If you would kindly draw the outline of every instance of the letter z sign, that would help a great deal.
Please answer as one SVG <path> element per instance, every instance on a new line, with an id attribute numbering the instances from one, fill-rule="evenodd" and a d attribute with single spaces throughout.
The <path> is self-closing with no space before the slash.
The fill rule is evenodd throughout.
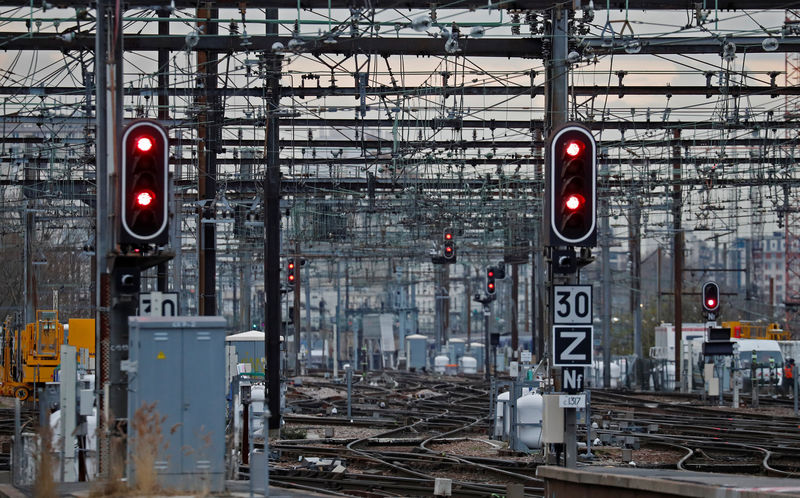
<path id="1" fill-rule="evenodd" d="M 553 325 L 553 366 L 592 366 L 593 326 L 567 325 Z"/>

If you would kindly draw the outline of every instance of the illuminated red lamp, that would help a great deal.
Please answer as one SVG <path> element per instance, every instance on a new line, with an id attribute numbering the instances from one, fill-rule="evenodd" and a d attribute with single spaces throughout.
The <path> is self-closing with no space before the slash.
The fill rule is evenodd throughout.
<path id="1" fill-rule="evenodd" d="M 566 143 L 565 151 L 566 155 L 572 158 L 577 157 L 584 149 L 586 145 L 581 142 L 576 140 L 572 140 Z"/>
<path id="2" fill-rule="evenodd" d="M 585 203 L 585 198 L 579 194 L 571 194 L 566 197 L 565 202 L 565 207 L 570 211 L 575 211 L 581 208 Z"/>
<path id="3" fill-rule="evenodd" d="M 137 194 L 135 198 L 136 198 L 136 204 L 142 207 L 147 207 L 151 205 L 155 199 L 155 194 L 151 191 L 142 191 Z"/>
<path id="4" fill-rule="evenodd" d="M 146 136 L 142 136 L 138 138 L 137 137 L 136 142 L 136 147 L 139 151 L 144 152 L 148 152 L 152 149 L 154 145 L 154 141 L 152 137 Z"/>

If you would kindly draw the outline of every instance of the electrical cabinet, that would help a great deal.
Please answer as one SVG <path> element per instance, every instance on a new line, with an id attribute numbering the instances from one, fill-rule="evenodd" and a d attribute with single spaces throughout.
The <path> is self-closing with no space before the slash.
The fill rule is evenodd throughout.
<path id="1" fill-rule="evenodd" d="M 226 405 L 225 370 L 225 320 L 221 317 L 129 317 L 128 414 L 128 478 L 135 482 L 137 470 L 133 462 L 152 462 L 153 468 L 146 471 L 157 473 L 161 487 L 178 491 L 194 491 L 217 492 L 224 490 L 224 454 Z M 158 447 L 154 457 L 143 454 L 134 455 L 137 451 L 146 453 L 146 447 Z"/>

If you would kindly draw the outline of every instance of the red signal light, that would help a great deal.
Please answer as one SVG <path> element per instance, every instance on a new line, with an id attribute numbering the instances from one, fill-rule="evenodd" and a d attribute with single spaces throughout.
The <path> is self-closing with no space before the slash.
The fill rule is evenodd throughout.
<path id="1" fill-rule="evenodd" d="M 487 271 L 487 275 L 489 278 L 493 278 L 495 275 L 495 274 L 493 270 L 489 270 Z"/>
<path id="2" fill-rule="evenodd" d="M 716 313 L 720 306 L 720 293 L 719 286 L 714 282 L 707 282 L 703 285 L 702 292 L 702 303 L 704 311 L 708 313 Z"/>
<path id="3" fill-rule="evenodd" d="M 487 285 L 488 289 L 491 291 L 493 291 L 495 288 L 495 284 L 493 282 L 489 282 Z"/>
<path id="4" fill-rule="evenodd" d="M 294 282 L 295 278 L 296 277 L 292 274 L 291 273 L 288 277 L 288 279 L 290 282 Z"/>
<path id="5" fill-rule="evenodd" d="M 591 131 L 580 123 L 568 123 L 557 130 L 548 138 L 547 159 L 547 215 L 551 229 L 546 234 L 552 246 L 566 246 L 593 247 L 596 242 L 596 200 L 597 146 Z"/>
<path id="6" fill-rule="evenodd" d="M 150 247 L 167 243 L 169 238 L 169 205 L 167 201 L 169 197 L 168 162 L 169 138 L 166 130 L 161 127 L 159 123 L 151 120 L 137 120 L 127 126 L 121 138 L 120 191 L 120 243 L 124 250 L 130 250 L 129 244 L 140 245 L 146 244 Z"/>
<path id="7" fill-rule="evenodd" d="M 151 191 L 142 191 L 136 194 L 135 200 L 137 205 L 142 207 L 146 207 L 151 205 L 155 199 L 155 194 Z"/>
<path id="8" fill-rule="evenodd" d="M 295 264 L 293 262 L 289 262 L 288 265 L 288 269 L 293 270 L 295 268 Z"/>
<path id="9" fill-rule="evenodd" d="M 444 236 L 445 240 L 451 240 L 452 238 L 452 233 L 446 232 Z"/>
<path id="10" fill-rule="evenodd" d="M 154 141 L 152 137 L 146 136 L 142 136 L 138 138 L 137 137 L 136 142 L 136 147 L 139 151 L 144 152 L 148 152 L 152 149 L 154 145 Z"/>
<path id="11" fill-rule="evenodd" d="M 566 197 L 565 202 L 565 207 L 570 211 L 575 211 L 581 208 L 585 203 L 585 198 L 579 194 L 571 194 Z"/>
<path id="12" fill-rule="evenodd" d="M 575 140 L 567 142 L 565 149 L 566 155 L 573 158 L 576 157 L 584 150 L 585 146 L 583 143 Z"/>

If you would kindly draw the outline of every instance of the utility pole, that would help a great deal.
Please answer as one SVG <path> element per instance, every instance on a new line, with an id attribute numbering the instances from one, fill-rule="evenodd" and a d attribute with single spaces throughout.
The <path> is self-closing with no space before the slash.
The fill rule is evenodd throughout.
<path id="1" fill-rule="evenodd" d="M 675 129 L 673 133 L 674 144 L 672 148 L 673 161 L 673 190 L 672 194 L 673 236 L 673 277 L 675 336 L 674 340 L 675 362 L 675 387 L 680 386 L 682 366 L 680 362 L 682 327 L 682 281 L 684 246 L 684 236 L 681 225 L 682 194 L 681 189 L 681 151 L 679 142 L 680 136 L 680 129 Z"/>
<path id="2" fill-rule="evenodd" d="M 222 115 L 219 103 L 221 98 L 213 93 L 218 87 L 217 68 L 217 53 L 209 50 L 199 50 L 197 54 L 197 64 L 198 78 L 202 81 L 204 90 L 198 98 L 198 103 L 201 110 L 197 120 L 198 132 L 197 152 L 198 156 L 198 197 L 205 203 L 201 206 L 200 225 L 198 231 L 199 239 L 198 266 L 199 280 L 198 285 L 200 294 L 198 305 L 199 315 L 204 316 L 216 316 L 216 230 L 215 223 L 209 221 L 215 217 L 214 202 L 216 195 L 217 153 L 221 145 L 221 122 Z M 204 34 L 218 35 L 218 9 L 206 1 L 197 10 L 197 29 Z"/>
<path id="3" fill-rule="evenodd" d="M 608 192 L 600 198 L 601 214 L 600 212 L 601 230 L 602 288 L 602 312 L 601 316 L 602 328 L 602 340 L 603 384 L 606 389 L 611 387 L 610 369 L 611 365 L 611 340 L 610 333 L 612 306 L 612 281 L 610 263 L 610 250 L 613 240 L 610 224 L 610 210 Z M 605 159 L 601 165 L 604 171 L 603 178 L 608 178 L 609 165 Z"/>
<path id="4" fill-rule="evenodd" d="M 268 406 L 270 413 L 269 430 L 279 429 L 281 420 L 280 401 L 280 344 L 281 328 L 280 257 L 280 176 L 278 114 L 280 91 L 281 58 L 277 55 L 267 56 L 267 77 L 266 98 L 267 112 L 266 147 L 264 154 L 266 166 L 262 205 L 264 209 L 264 248 L 265 344 Z M 278 20 L 278 9 L 270 8 L 266 10 L 266 20 Z M 277 35 L 277 24 L 268 22 L 266 26 L 266 35 Z"/>
<path id="5" fill-rule="evenodd" d="M 335 321 L 333 332 L 334 336 L 333 365 L 334 378 L 338 378 L 338 367 L 340 359 L 340 355 L 339 351 L 340 345 L 340 335 L 339 331 L 341 302 L 341 260 L 337 258 L 336 269 L 336 298 Z M 310 307 L 309 302 L 306 307 Z"/>
<path id="6" fill-rule="evenodd" d="M 631 291 L 631 306 L 633 314 L 634 324 L 634 354 L 639 362 L 643 359 L 642 342 L 642 319 L 641 286 L 641 250 L 640 246 L 641 230 L 640 224 L 641 216 L 641 207 L 639 198 L 634 196 L 631 200 L 632 204 L 631 209 L 631 218 L 629 227 L 630 233 L 630 243 L 632 280 Z M 643 372 L 640 366 L 639 371 Z"/>
<path id="7" fill-rule="evenodd" d="M 158 65 L 158 70 L 157 77 L 159 90 L 169 88 L 169 51 L 165 48 L 160 48 L 157 53 Z M 157 290 L 160 292 L 168 292 L 168 279 L 169 261 L 163 261 L 157 265 Z M 157 10 L 157 14 L 160 19 L 158 23 L 159 36 L 166 38 L 170 35 L 170 22 L 168 19 L 170 15 L 170 10 L 163 8 Z M 164 122 L 169 118 L 169 96 L 165 93 L 160 92 L 158 96 L 158 109 L 157 114 L 159 121 Z M 173 247 L 177 244 L 173 237 L 170 237 L 171 246 Z M 180 226 L 176 232 L 180 235 Z"/>
<path id="8" fill-rule="evenodd" d="M 519 347 L 518 313 L 519 287 L 519 265 L 515 263 L 511 265 L 511 302 L 510 317 L 512 354 L 514 359 L 518 359 Z"/>
<path id="9" fill-rule="evenodd" d="M 300 321 L 301 317 L 300 312 L 301 301 L 300 296 L 301 288 L 301 267 L 302 269 L 300 250 L 300 245 L 299 240 L 295 240 L 293 261 L 295 266 L 294 270 L 295 279 L 292 285 L 293 289 L 293 307 L 292 314 L 294 342 L 293 360 L 294 367 L 294 374 L 299 375 L 301 371 L 299 359 L 301 338 L 301 325 Z M 307 332 L 307 339 L 309 342 L 309 357 L 310 359 L 311 334 L 310 328 Z M 320 333 L 323 329 L 323 324 L 320 320 Z M 310 307 L 310 302 L 305 304 Z"/>
<path id="10" fill-rule="evenodd" d="M 302 271 L 304 272 L 303 279 L 303 285 L 306 305 L 305 308 L 305 329 L 308 335 L 312 329 L 311 322 L 311 309 L 312 305 L 311 296 L 310 271 L 310 264 L 306 264 L 304 267 L 300 267 L 300 269 L 296 266 L 296 272 Z M 297 323 L 294 327 L 298 327 Z"/>

